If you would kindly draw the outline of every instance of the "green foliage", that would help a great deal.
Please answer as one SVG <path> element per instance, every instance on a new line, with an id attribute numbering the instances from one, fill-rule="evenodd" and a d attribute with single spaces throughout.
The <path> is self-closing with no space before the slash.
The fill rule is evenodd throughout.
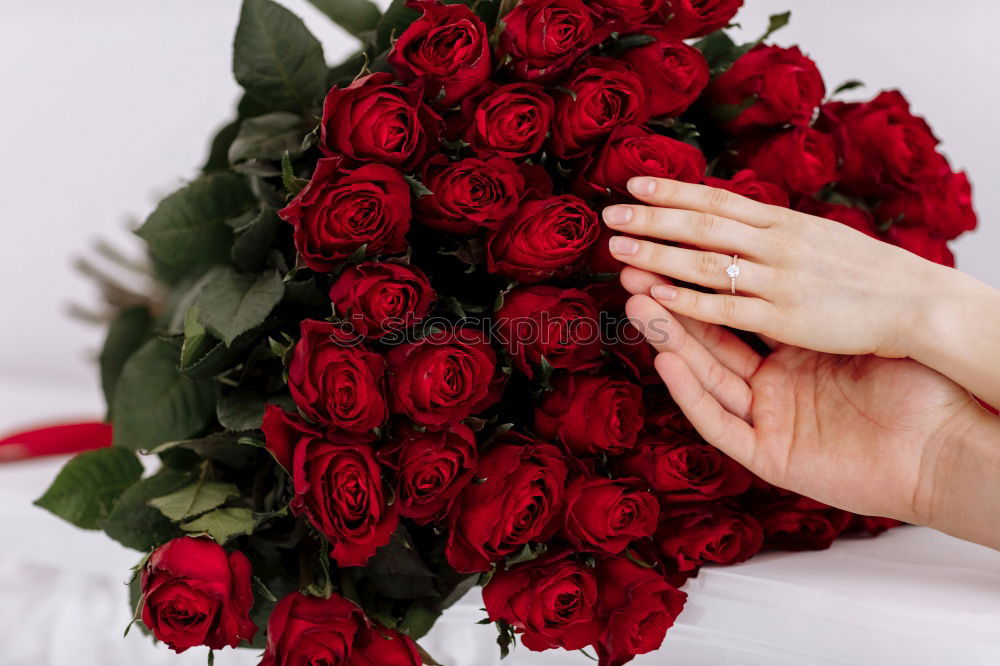
<path id="1" fill-rule="evenodd" d="M 369 0 L 309 0 L 310 3 L 325 14 L 332 20 L 353 35 L 359 36 L 366 32 L 375 29 L 381 17 L 381 13 L 377 6 Z"/>
<path id="2" fill-rule="evenodd" d="M 149 505 L 150 500 L 167 495 L 191 484 L 196 479 L 189 473 L 167 468 L 129 487 L 121 496 L 108 517 L 100 525 L 107 535 L 127 547 L 143 552 L 147 552 L 181 534 L 177 526 L 158 510 Z"/>
<path id="3" fill-rule="evenodd" d="M 275 242 L 280 228 L 283 223 L 273 208 L 264 206 L 257 216 L 241 227 L 235 229 L 236 236 L 231 253 L 232 261 L 242 270 L 249 272 L 257 271 L 262 267 Z"/>
<path id="4" fill-rule="evenodd" d="M 229 346 L 240 335 L 262 324 L 284 295 L 284 287 L 281 276 L 274 271 L 260 275 L 241 273 L 234 269 L 227 268 L 217 272 L 213 279 L 204 286 L 197 299 L 198 321 Z"/>
<path id="5" fill-rule="evenodd" d="M 199 516 L 220 506 L 230 499 L 239 495 L 239 490 L 235 485 L 219 482 L 199 480 L 199 481 L 167 495 L 150 500 L 149 505 L 154 507 L 171 520 L 179 523 Z"/>
<path id="6" fill-rule="evenodd" d="M 371 53 L 381 54 L 389 48 L 394 40 L 415 20 L 420 16 L 420 12 L 407 6 L 407 0 L 392 0 L 376 27 Z"/>
<path id="7" fill-rule="evenodd" d="M 248 159 L 279 160 L 286 151 L 294 153 L 300 149 L 305 132 L 302 119 L 298 114 L 280 111 L 244 120 L 241 124 L 238 132 L 228 150 L 228 159 L 230 164 L 236 164 Z"/>
<path id="8" fill-rule="evenodd" d="M 183 524 L 182 529 L 186 532 L 194 534 L 206 534 L 212 537 L 217 543 L 222 544 L 239 535 L 248 535 L 252 533 L 255 526 L 255 518 L 253 513 L 249 508 L 231 507 L 213 510 L 192 521 Z"/>
<path id="9" fill-rule="evenodd" d="M 133 306 L 120 311 L 110 325 L 99 359 L 102 387 L 106 402 L 109 407 L 109 416 L 118 379 L 127 360 L 152 334 L 153 318 L 145 306 Z"/>
<path id="10" fill-rule="evenodd" d="M 217 405 L 217 417 L 221 425 L 229 430 L 236 431 L 256 430 L 261 428 L 265 409 L 265 402 L 254 395 L 238 392 L 234 392 L 220 398 Z"/>
<path id="11" fill-rule="evenodd" d="M 86 529 L 99 529 L 101 521 L 110 514 L 116 502 L 125 490 L 140 479 L 143 469 L 133 452 L 122 449 L 106 448 L 77 455 L 64 466 L 44 495 L 35 501 L 35 505 L 43 508 L 78 527 Z"/>

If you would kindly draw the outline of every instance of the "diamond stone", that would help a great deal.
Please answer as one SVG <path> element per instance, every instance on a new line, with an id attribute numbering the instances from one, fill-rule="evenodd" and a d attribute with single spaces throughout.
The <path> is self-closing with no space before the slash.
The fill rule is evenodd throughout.
<path id="1" fill-rule="evenodd" d="M 726 272 L 727 276 L 731 278 L 737 278 L 740 274 L 740 267 L 736 264 L 731 264 L 726 268 Z"/>

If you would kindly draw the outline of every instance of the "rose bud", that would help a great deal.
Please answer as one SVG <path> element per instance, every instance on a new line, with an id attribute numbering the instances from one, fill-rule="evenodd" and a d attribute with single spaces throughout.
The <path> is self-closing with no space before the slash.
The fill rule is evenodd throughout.
<path id="1" fill-rule="evenodd" d="M 383 396 L 383 379 L 385 364 L 382 356 L 356 344 L 356 335 L 339 325 L 317 320 L 303 320 L 300 326 L 301 336 L 293 351 L 288 368 L 288 386 L 297 407 L 310 419 L 336 429 L 358 434 L 365 434 L 382 425 L 388 417 L 386 402 Z"/>
<path id="2" fill-rule="evenodd" d="M 762 528 L 750 514 L 739 513 L 719 504 L 707 502 L 666 506 L 661 516 L 661 522 L 653 539 L 659 554 L 671 569 L 686 575 L 694 575 L 703 564 L 731 565 L 747 560 L 761 549 L 763 538 Z"/>
<path id="3" fill-rule="evenodd" d="M 652 117 L 674 117 L 679 115 L 695 102 L 707 86 L 710 78 L 709 65 L 699 50 L 677 39 L 671 38 L 660 33 L 655 33 L 656 41 L 627 51 L 620 57 L 637 72 L 647 93 L 646 97 L 649 112 Z"/>
<path id="4" fill-rule="evenodd" d="M 453 234 L 472 235 L 483 229 L 497 229 L 516 212 L 527 188 L 525 174 L 527 170 L 508 159 L 496 156 L 483 159 L 472 157 L 452 162 L 442 154 L 429 160 L 424 170 L 423 183 L 432 193 L 417 199 L 416 206 L 419 221 L 427 226 Z"/>
<path id="5" fill-rule="evenodd" d="M 512 158 L 527 156 L 540 151 L 550 128 L 554 112 L 554 103 L 541 85 L 528 83 L 517 83 L 500 86 L 480 99 L 470 98 L 463 106 L 463 115 L 470 120 L 465 130 L 465 140 L 482 155 L 496 155 Z"/>
<path id="6" fill-rule="evenodd" d="M 497 312 L 495 318 L 498 337 L 512 356 L 515 366 L 530 378 L 534 376 L 534 368 L 542 364 L 542 357 L 553 368 L 568 368 L 579 369 L 593 365 L 599 358 L 602 350 L 599 312 L 592 298 L 585 292 L 578 289 L 566 289 L 549 285 L 517 287 L 503 296 L 503 306 Z"/>
<path id="7" fill-rule="evenodd" d="M 377 548 L 388 543 L 398 524 L 398 514 L 395 507 L 388 505 L 383 489 L 383 478 L 372 448 L 363 442 L 345 437 L 334 439 L 313 426 L 273 405 L 268 405 L 265 411 L 263 428 L 267 447 L 292 478 L 295 494 L 290 506 L 294 515 L 304 515 L 329 541 L 332 548 L 330 556 L 340 566 L 362 566 L 373 556 Z"/>
<path id="8" fill-rule="evenodd" d="M 603 40 L 609 30 L 595 27 L 592 11 L 580 0 L 521 0 L 503 18 L 503 29 L 500 33 L 497 48 L 497 58 L 500 63 L 506 63 L 506 67 L 517 80 L 544 82 L 555 79 L 575 62 L 578 56 Z"/>
<path id="9" fill-rule="evenodd" d="M 400 515 L 420 524 L 429 524 L 444 516 L 452 501 L 473 477 L 477 462 L 476 440 L 471 430 L 464 425 L 456 424 L 440 432 L 422 432 L 410 426 L 403 426 L 388 444 L 378 452 L 378 459 L 396 472 L 396 502 Z"/>
<path id="10" fill-rule="evenodd" d="M 659 512 L 659 506 L 656 497 L 644 489 L 637 479 L 612 479 L 595 476 L 582 476 L 572 481 L 566 490 L 566 511 L 564 535 L 570 543 L 582 550 L 596 549 L 611 554 L 621 553 L 632 541 L 652 536 L 656 529 Z"/>
<path id="11" fill-rule="evenodd" d="M 549 540 L 558 528 L 562 515 L 564 489 L 568 473 L 562 454 L 556 447 L 507 432 L 481 456 L 475 481 L 467 485 L 449 511 L 449 525 L 446 557 L 449 564 L 457 571 L 464 573 L 486 571 L 495 563 L 529 543 Z"/>
<path id="12" fill-rule="evenodd" d="M 503 380 L 498 370 L 496 354 L 481 331 L 468 328 L 457 328 L 453 330 L 437 330 L 417 341 L 396 346 L 388 353 L 389 375 L 393 414 L 404 414 L 418 424 L 437 429 L 454 424 L 493 405 L 500 397 Z"/>
<path id="13" fill-rule="evenodd" d="M 955 267 L 955 257 L 948 247 L 946 239 L 931 234 L 928 229 L 921 227 L 893 226 L 887 231 L 883 240 L 889 242 L 926 259 L 950 267 Z"/>
<path id="14" fill-rule="evenodd" d="M 789 198 L 785 191 L 777 185 L 758 179 L 757 174 L 751 168 L 736 172 L 730 180 L 710 177 L 704 179 L 704 184 L 712 187 L 724 189 L 746 197 L 762 203 L 784 207 L 789 207 Z"/>
<path id="15" fill-rule="evenodd" d="M 604 617 L 605 627 L 596 646 L 602 665 L 620 666 L 630 661 L 635 655 L 648 653 L 660 647 L 667 631 L 683 608 L 687 595 L 669 584 L 662 575 L 653 570 L 634 563 L 624 556 L 606 558 L 598 563 L 597 569 L 600 610 Z"/>
<path id="16" fill-rule="evenodd" d="M 706 166 L 704 154 L 693 145 L 658 134 L 639 126 L 623 126 L 615 129 L 587 170 L 583 180 L 577 187 L 586 192 L 630 198 L 626 185 L 630 178 L 637 176 L 647 176 L 677 180 L 699 184 L 704 176 Z"/>
<path id="17" fill-rule="evenodd" d="M 341 155 L 359 162 L 371 161 L 406 169 L 418 164 L 438 145 L 443 128 L 441 118 L 423 103 L 420 90 L 394 84 L 392 74 L 379 72 L 359 78 L 346 88 L 333 87 L 325 99 L 320 129 L 320 148 L 326 156 Z"/>
<path id="18" fill-rule="evenodd" d="M 649 116 L 646 95 L 641 79 L 629 65 L 618 59 L 602 57 L 592 57 L 582 61 L 577 71 L 571 79 L 564 83 L 556 100 L 556 114 L 552 129 L 552 151 L 558 157 L 567 159 L 581 156 L 618 126 L 643 123 Z"/>
<path id="19" fill-rule="evenodd" d="M 742 56 L 729 69 L 714 80 L 708 89 L 709 102 L 725 109 L 743 110 L 733 117 L 724 121 L 725 128 L 732 134 L 743 134 L 754 130 L 775 128 L 790 124 L 801 127 L 807 126 L 825 95 L 824 82 L 814 62 L 800 52 L 798 47 L 785 48 L 774 46 L 760 45 Z"/>
<path id="20" fill-rule="evenodd" d="M 598 376 L 572 374 L 559 377 L 553 383 L 553 390 L 545 395 L 535 410 L 534 427 L 539 436 L 548 439 L 558 439 L 576 455 L 620 454 L 634 446 L 643 422 L 643 412 L 640 387 L 627 381 Z"/>
<path id="21" fill-rule="evenodd" d="M 425 95 L 431 103 L 443 108 L 450 106 L 478 88 L 489 79 L 492 69 L 490 49 L 485 24 L 466 6 L 459 4 L 444 5 L 432 0 L 417 0 L 408 6 L 422 11 L 423 15 L 406 28 L 395 43 L 388 57 L 388 62 L 401 80 L 408 83 L 416 81 L 423 86 Z"/>
<path id="22" fill-rule="evenodd" d="M 794 496 L 775 499 L 753 513 L 764 530 L 765 543 L 767 547 L 790 551 L 819 550 L 828 548 L 839 535 L 844 532 L 851 520 L 851 514 L 805 497 Z"/>
<path id="23" fill-rule="evenodd" d="M 605 23 L 616 32 L 628 33 L 642 28 L 651 23 L 662 22 L 662 17 L 667 0 L 584 0 L 588 6 L 597 17 L 598 23 Z"/>
<path id="24" fill-rule="evenodd" d="M 874 238 L 879 238 L 873 216 L 867 211 L 861 208 L 842 204 L 827 203 L 811 197 L 807 197 L 799 200 L 796 205 L 795 209 L 801 212 L 839 222 Z"/>
<path id="25" fill-rule="evenodd" d="M 237 551 L 227 553 L 220 545 L 208 538 L 179 537 L 172 540 L 154 550 L 141 572 L 141 617 L 143 623 L 157 639 L 179 654 L 192 647 L 204 645 L 214 650 L 227 646 L 235 648 L 243 640 L 252 641 L 257 629 L 248 616 L 254 600 L 251 585 L 251 565 L 245 555 Z"/>
<path id="26" fill-rule="evenodd" d="M 779 185 L 786 191 L 793 194 L 808 195 L 814 194 L 837 178 L 838 159 L 836 143 L 832 136 L 811 128 L 797 128 L 758 139 L 753 139 L 741 142 L 735 147 L 735 153 L 730 159 L 741 166 L 749 168 L 762 180 Z"/>
<path id="27" fill-rule="evenodd" d="M 934 235 L 950 240 L 976 228 L 978 220 L 972 204 L 972 191 L 966 173 L 956 172 L 923 187 L 918 191 L 897 193 L 879 203 L 874 213 L 879 223 L 903 226 L 924 226 Z"/>
<path id="28" fill-rule="evenodd" d="M 361 608 L 356 604 L 336 594 L 327 598 L 311 597 L 297 591 L 283 597 L 276 605 L 268 621 L 266 649 L 259 666 L 297 666 L 304 663 L 348 664 L 355 642 L 367 633 L 367 621 Z"/>
<path id="29" fill-rule="evenodd" d="M 876 536 L 890 529 L 906 524 L 901 521 L 890 518 L 854 515 L 847 530 L 849 532 L 865 532 L 871 536 Z"/>
<path id="30" fill-rule="evenodd" d="M 391 262 L 363 262 L 348 267 L 338 276 L 329 293 L 337 315 L 345 320 L 349 329 L 366 338 L 380 338 L 390 332 L 411 326 L 420 321 L 428 312 L 435 298 L 435 294 L 425 274 L 416 266 Z"/>
<path id="31" fill-rule="evenodd" d="M 743 0 L 666 0 L 666 6 L 663 13 L 668 19 L 665 30 L 672 36 L 679 39 L 685 39 L 704 36 L 727 26 L 743 5 Z"/>
<path id="32" fill-rule="evenodd" d="M 581 199 L 572 195 L 560 195 L 524 202 L 514 216 L 500 229 L 490 234 L 487 243 L 488 271 L 524 283 L 534 283 L 554 277 L 565 277 L 576 269 L 599 238 L 600 228 L 596 213 Z"/>
<path id="33" fill-rule="evenodd" d="M 310 181 L 289 204 L 278 212 L 279 216 L 293 226 L 296 249 L 310 268 L 319 272 L 332 271 L 364 245 L 368 255 L 402 253 L 407 248 L 406 237 L 411 222 L 410 189 L 402 174 L 393 168 L 379 164 L 369 164 L 348 172 L 340 158 L 320 159 Z"/>
<path id="34" fill-rule="evenodd" d="M 622 472 L 644 479 L 664 500 L 687 501 L 713 500 L 740 494 L 749 488 L 752 476 L 745 468 L 709 444 L 678 434 L 667 439 L 655 439 L 647 436 L 629 453 L 620 460 Z"/>
<path id="35" fill-rule="evenodd" d="M 490 620 L 506 622 L 516 630 L 524 646 L 533 651 L 561 648 L 568 650 L 578 650 L 594 643 L 601 629 L 599 619 L 595 615 L 598 601 L 596 576 L 593 569 L 572 559 L 569 552 L 562 550 L 548 553 L 534 560 L 506 569 L 499 567 L 483 590 L 483 601 Z"/>

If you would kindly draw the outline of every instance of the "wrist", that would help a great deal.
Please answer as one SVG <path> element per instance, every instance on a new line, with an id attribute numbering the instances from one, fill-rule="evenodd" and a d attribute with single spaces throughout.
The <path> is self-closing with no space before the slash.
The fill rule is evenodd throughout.
<path id="1" fill-rule="evenodd" d="M 907 315 L 901 318 L 902 326 L 898 336 L 900 355 L 911 358 L 923 364 L 936 369 L 941 350 L 953 350 L 963 318 L 963 310 L 975 286 L 975 281 L 959 271 L 919 259 L 921 269 L 911 282 L 917 293 L 905 306 L 909 311 Z"/>

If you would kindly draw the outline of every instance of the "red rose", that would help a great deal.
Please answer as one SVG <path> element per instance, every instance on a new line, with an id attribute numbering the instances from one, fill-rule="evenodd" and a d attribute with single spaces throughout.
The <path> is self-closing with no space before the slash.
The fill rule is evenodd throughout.
<path id="1" fill-rule="evenodd" d="M 789 193 L 808 195 L 814 194 L 837 178 L 838 160 L 836 143 L 832 136 L 811 128 L 797 128 L 758 139 L 744 141 L 737 145 L 733 161 L 752 170 L 760 179 L 779 185 Z"/>
<path id="2" fill-rule="evenodd" d="M 657 352 L 638 329 L 630 322 L 626 322 L 619 331 L 617 339 L 610 349 L 611 354 L 621 362 L 636 381 L 644 386 L 662 386 L 662 381 L 655 369 L 654 362 Z"/>
<path id="3" fill-rule="evenodd" d="M 632 28 L 637 28 L 656 21 L 663 12 L 666 0 L 584 0 L 588 6 L 600 20 L 606 21 L 609 26 L 620 32 L 627 31 Z"/>
<path id="4" fill-rule="evenodd" d="M 751 169 L 744 169 L 734 174 L 732 178 L 728 180 L 720 178 L 709 177 L 704 179 L 704 184 L 713 187 L 724 189 L 763 203 L 784 207 L 789 207 L 789 198 L 785 191 L 777 185 L 763 180 L 759 180 L 757 174 Z"/>
<path id="5" fill-rule="evenodd" d="M 871 214 L 863 209 L 843 204 L 828 203 L 812 198 L 803 198 L 796 204 L 796 210 L 819 217 L 839 222 L 872 237 L 878 238 L 874 220 Z"/>
<path id="6" fill-rule="evenodd" d="M 643 82 L 628 64 L 618 59 L 602 57 L 592 57 L 582 61 L 575 75 L 561 87 L 557 98 L 555 121 L 552 128 L 552 150 L 555 155 L 562 158 L 578 157 L 620 125 L 643 123 L 649 116 Z"/>
<path id="7" fill-rule="evenodd" d="M 424 184 L 432 193 L 416 200 L 416 207 L 420 221 L 427 226 L 453 234 L 470 235 L 482 229 L 496 229 L 515 213 L 527 188 L 525 173 L 531 172 L 508 159 L 496 156 L 483 159 L 472 157 L 451 163 L 446 156 L 437 156 L 429 161 L 424 170 Z"/>
<path id="8" fill-rule="evenodd" d="M 438 428 L 454 424 L 493 405 L 500 397 L 502 381 L 497 370 L 496 354 L 481 331 L 468 328 L 458 328 L 453 330 L 437 330 L 417 341 L 395 347 L 388 354 L 393 413 L 406 415 L 418 424 Z"/>
<path id="9" fill-rule="evenodd" d="M 561 453 L 555 446 L 536 441 L 511 433 L 506 433 L 481 456 L 475 481 L 466 486 L 449 513 L 449 529 L 446 555 L 448 563 L 459 572 L 487 571 L 493 563 L 516 551 L 526 543 L 549 540 L 558 528 L 562 513 L 564 488 L 567 478 L 567 467 Z"/>
<path id="10" fill-rule="evenodd" d="M 852 519 L 847 531 L 852 532 L 865 532 L 872 536 L 876 536 L 890 529 L 906 524 L 901 521 L 889 518 L 855 515 Z"/>
<path id="11" fill-rule="evenodd" d="M 929 183 L 916 192 L 903 192 L 892 195 L 880 203 L 875 212 L 878 222 L 904 226 L 922 226 L 928 228 L 931 234 L 950 240 L 968 231 L 974 230 L 977 225 L 977 216 L 972 204 L 972 193 L 971 186 L 965 173 L 956 172 L 937 181 Z"/>
<path id="12" fill-rule="evenodd" d="M 658 134 L 640 126 L 626 126 L 615 129 L 587 170 L 584 181 L 591 191 L 601 194 L 631 198 L 626 187 L 628 180 L 636 176 L 648 176 L 678 180 L 695 183 L 701 182 L 706 168 L 705 158 L 700 150 L 689 144 Z"/>
<path id="13" fill-rule="evenodd" d="M 687 595 L 669 584 L 663 576 L 655 571 L 636 564 L 624 557 L 613 557 L 599 561 L 597 569 L 599 588 L 600 609 L 606 626 L 596 647 L 603 666 L 622 666 L 636 655 L 648 653 L 660 647 L 667 631 L 683 608 Z"/>
<path id="14" fill-rule="evenodd" d="M 404 30 L 390 52 L 388 62 L 403 82 L 414 82 L 423 87 L 425 95 L 432 103 L 441 107 L 448 107 L 472 92 L 489 79 L 492 66 L 486 26 L 468 7 L 460 4 L 445 5 L 431 0 L 416 0 L 409 5 L 421 10 L 424 14 Z"/>
<path id="15" fill-rule="evenodd" d="M 772 500 L 754 513 L 763 528 L 766 546 L 782 550 L 796 551 L 807 550 L 820 550 L 828 548 L 837 537 L 845 531 L 851 520 L 851 514 L 805 497 L 795 496 L 786 497 L 782 496 Z"/>
<path id="16" fill-rule="evenodd" d="M 248 616 L 254 600 L 251 585 L 251 566 L 246 556 L 237 551 L 228 553 L 217 543 L 207 538 L 180 537 L 172 540 L 154 550 L 141 572 L 142 622 L 157 638 L 178 654 L 194 646 L 204 645 L 214 650 L 227 646 L 235 648 L 243 640 L 252 641 L 257 629 Z"/>
<path id="17" fill-rule="evenodd" d="M 677 39 L 656 32 L 656 41 L 627 51 L 620 57 L 637 72 L 647 92 L 648 109 L 652 117 L 673 117 L 681 114 L 699 97 L 709 83 L 710 75 L 708 63 L 699 50 Z"/>
<path id="18" fill-rule="evenodd" d="M 333 270 L 364 245 L 368 255 L 381 253 L 394 254 L 403 252 L 407 246 L 405 237 L 411 222 L 410 188 L 400 172 L 390 167 L 379 164 L 366 165 L 351 171 L 346 170 L 340 158 L 320 159 L 309 183 L 288 205 L 279 211 L 279 217 L 293 225 L 295 245 L 306 264 L 315 271 L 324 272 Z"/>
<path id="19" fill-rule="evenodd" d="M 469 120 L 465 132 L 465 140 L 483 155 L 495 154 L 505 157 L 523 157 L 540 151 L 550 128 L 554 112 L 554 103 L 542 86 L 530 83 L 517 83 L 500 86 L 480 99 L 469 98 L 463 106 L 463 116 Z"/>
<path id="20" fill-rule="evenodd" d="M 635 443 L 643 422 L 643 413 L 640 387 L 627 381 L 598 376 L 572 374 L 559 377 L 553 383 L 553 390 L 543 396 L 535 411 L 534 422 L 535 431 L 543 438 L 561 440 L 575 455 L 617 454 L 630 449 Z"/>
<path id="21" fill-rule="evenodd" d="M 530 650 L 539 651 L 555 648 L 578 650 L 594 643 L 600 631 L 600 623 L 595 614 L 598 602 L 596 577 L 593 569 L 572 559 L 568 551 L 556 551 L 508 569 L 498 568 L 482 592 L 485 607 L 491 621 L 505 621 L 519 633 L 522 644 Z"/>
<path id="22" fill-rule="evenodd" d="M 752 516 L 734 511 L 719 504 L 703 502 L 679 505 L 668 505 L 661 516 L 660 525 L 654 537 L 654 542 L 659 553 L 670 568 L 686 575 L 692 575 L 705 563 L 729 565 L 745 561 L 761 550 L 763 539 L 762 527 Z"/>
<path id="23" fill-rule="evenodd" d="M 503 306 L 496 312 L 495 321 L 498 338 L 510 353 L 517 368 L 530 378 L 534 375 L 533 368 L 542 364 L 542 357 L 553 368 L 582 368 L 592 364 L 600 357 L 601 347 L 600 314 L 592 298 L 584 291 L 547 285 L 517 287 L 503 296 Z"/>
<path id="24" fill-rule="evenodd" d="M 388 504 L 382 486 L 382 475 L 370 445 L 351 439 L 333 441 L 319 430 L 273 405 L 268 405 L 264 416 L 263 429 L 267 447 L 292 478 L 295 494 L 290 506 L 294 515 L 304 515 L 330 541 L 332 548 L 330 555 L 340 566 L 362 566 L 373 556 L 377 548 L 388 543 L 398 523 L 397 507 Z"/>
<path id="25" fill-rule="evenodd" d="M 477 456 L 475 436 L 469 428 L 459 423 L 437 432 L 422 432 L 410 426 L 405 426 L 398 431 L 388 445 L 379 451 L 378 458 L 396 471 L 396 502 L 400 515 L 421 524 L 431 523 L 442 517 L 452 501 L 472 478 L 476 468 Z"/>
<path id="26" fill-rule="evenodd" d="M 946 239 L 931 234 L 928 229 L 920 227 L 893 226 L 886 232 L 884 240 L 931 261 L 950 267 L 955 267 L 955 257 L 948 247 Z"/>
<path id="27" fill-rule="evenodd" d="M 562 195 L 533 200 L 523 204 L 505 226 L 490 234 L 487 244 L 488 271 L 525 283 L 534 283 L 553 277 L 563 277 L 573 272 L 599 238 L 600 228 L 596 214 L 584 201 L 573 195 Z"/>
<path id="28" fill-rule="evenodd" d="M 678 434 L 665 440 L 646 438 L 620 462 L 624 473 L 642 478 L 665 500 L 687 501 L 700 500 L 712 500 L 741 494 L 749 488 L 752 476 L 746 469 L 709 444 Z"/>
<path id="29" fill-rule="evenodd" d="M 367 338 L 380 338 L 390 332 L 411 326 L 427 314 L 435 298 L 435 294 L 425 274 L 417 266 L 390 262 L 365 262 L 349 266 L 338 276 L 329 293 L 337 315 L 347 322 L 350 329 Z"/>
<path id="30" fill-rule="evenodd" d="M 345 666 L 420 666 L 424 663 L 414 641 L 409 637 L 396 630 L 381 626 L 371 626 L 363 637 L 355 646 L 351 658 Z"/>
<path id="31" fill-rule="evenodd" d="M 897 91 L 886 91 L 867 103 L 831 103 L 823 106 L 822 126 L 830 130 L 837 138 L 843 158 L 840 186 L 847 191 L 861 195 L 879 195 L 896 190 L 918 190 L 946 176 L 949 168 L 945 159 L 937 150 L 938 141 L 925 121 L 911 113 L 906 99 Z"/>
<path id="32" fill-rule="evenodd" d="M 733 134 L 741 134 L 752 130 L 774 128 L 789 124 L 801 127 L 807 126 L 825 94 L 824 82 L 814 62 L 801 53 L 798 47 L 785 48 L 774 46 L 760 45 L 739 58 L 730 69 L 714 80 L 707 91 L 712 104 L 738 110 L 749 104 L 733 118 L 724 122 L 726 129 Z"/>
<path id="33" fill-rule="evenodd" d="M 320 149 L 327 155 L 343 155 L 353 160 L 379 162 L 406 170 L 421 162 L 427 154 L 437 146 L 443 128 L 441 120 L 423 101 L 420 90 L 394 84 L 392 75 L 381 72 L 359 78 L 345 89 L 333 87 L 325 99 L 320 130 Z"/>
<path id="34" fill-rule="evenodd" d="M 337 429 L 358 434 L 368 433 L 385 422 L 388 415 L 383 393 L 384 360 L 381 356 L 360 346 L 348 346 L 357 341 L 340 326 L 325 321 L 305 320 L 300 323 L 301 337 L 294 349 L 288 369 L 288 386 L 295 403 L 309 419 Z"/>
<path id="35" fill-rule="evenodd" d="M 727 26 L 743 5 L 743 0 L 667 0 L 667 5 L 664 13 L 668 18 L 666 29 L 668 33 L 677 38 L 684 39 L 703 36 Z"/>
<path id="36" fill-rule="evenodd" d="M 656 497 L 642 488 L 636 479 L 612 479 L 596 476 L 583 476 L 572 481 L 566 490 L 566 513 L 564 531 L 566 538 L 577 548 L 588 550 L 594 548 L 610 554 L 620 554 L 632 541 L 652 536 L 656 528 L 660 508 Z"/>
<path id="37" fill-rule="evenodd" d="M 516 79 L 531 81 L 551 81 L 573 64 L 580 55 L 602 40 L 607 31 L 595 28 L 592 12 L 579 0 L 521 0 L 502 19 L 503 29 L 499 36 L 497 56 L 499 62 L 505 63 Z"/>

